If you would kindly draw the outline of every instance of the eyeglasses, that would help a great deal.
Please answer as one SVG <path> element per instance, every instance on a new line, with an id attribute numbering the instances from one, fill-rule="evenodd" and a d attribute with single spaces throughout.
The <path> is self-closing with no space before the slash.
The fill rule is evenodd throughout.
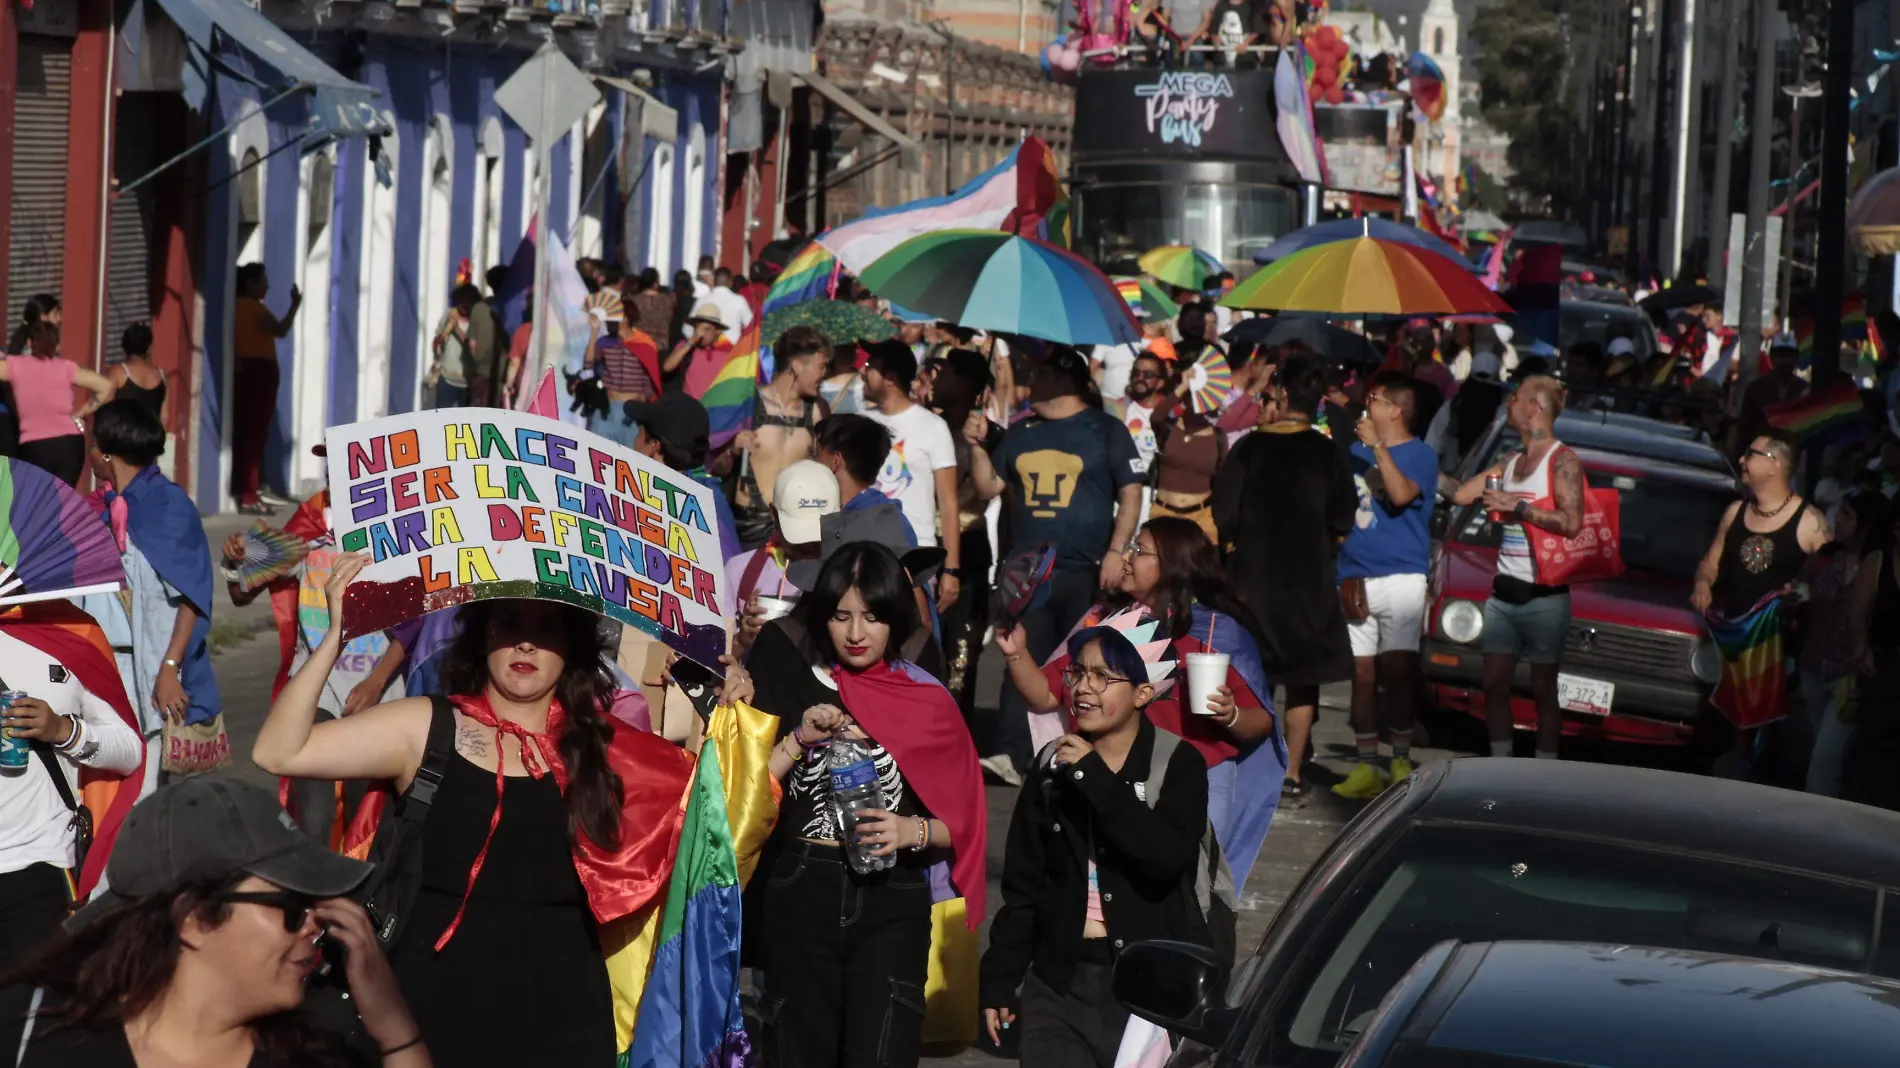
<path id="1" fill-rule="evenodd" d="M 1772 460 L 1777 459 L 1773 454 L 1767 451 L 1750 447 L 1744 451 L 1744 458 L 1751 456 Z"/>
<path id="2" fill-rule="evenodd" d="M 1111 684 L 1132 682 L 1129 678 L 1112 675 L 1104 668 L 1089 668 L 1070 663 L 1063 671 L 1063 678 L 1068 687 L 1073 690 L 1084 690 L 1084 680 L 1088 683 L 1087 690 L 1102 694 Z"/>
<path id="3" fill-rule="evenodd" d="M 280 909 L 283 913 L 285 930 L 294 933 L 301 929 L 316 900 L 309 896 L 293 891 L 232 891 L 217 896 L 215 900 L 228 903 L 252 903 Z"/>
<path id="4" fill-rule="evenodd" d="M 1145 550 L 1141 548 L 1138 542 L 1131 542 L 1123 547 L 1122 554 L 1126 556 L 1138 557 L 1143 556 L 1153 556 L 1158 557 L 1158 552 L 1153 550 Z"/>

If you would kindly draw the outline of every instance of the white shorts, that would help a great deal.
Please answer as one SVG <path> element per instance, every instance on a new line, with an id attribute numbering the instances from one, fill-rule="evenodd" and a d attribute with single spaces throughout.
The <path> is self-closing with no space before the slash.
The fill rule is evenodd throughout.
<path id="1" fill-rule="evenodd" d="M 1399 574 L 1365 579 L 1369 616 L 1364 620 L 1348 623 L 1351 650 L 1356 659 L 1394 651 L 1415 652 L 1419 650 L 1427 602 L 1428 576 L 1423 574 Z"/>

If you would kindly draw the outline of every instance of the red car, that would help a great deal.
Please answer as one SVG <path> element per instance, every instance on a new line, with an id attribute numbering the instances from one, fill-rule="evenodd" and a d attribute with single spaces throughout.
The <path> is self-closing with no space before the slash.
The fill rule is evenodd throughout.
<path id="1" fill-rule="evenodd" d="M 1590 486 L 1616 488 L 1620 494 L 1621 551 L 1628 571 L 1618 579 L 1571 587 L 1572 618 L 1560 667 L 1559 694 L 1565 735 L 1669 746 L 1688 745 L 1709 710 L 1708 696 L 1719 675 L 1719 660 L 1699 617 L 1689 606 L 1693 577 L 1727 506 L 1739 496 L 1732 469 L 1720 452 L 1676 427 L 1630 416 L 1567 412 L 1557 423 L 1557 436 L 1579 453 Z M 1441 540 L 1435 544 L 1427 628 L 1421 648 L 1422 669 L 1436 705 L 1483 716 L 1482 667 L 1483 608 L 1495 574 L 1499 530 L 1480 505 L 1461 507 L 1440 502 Z M 1466 478 L 1518 447 L 1516 434 L 1500 424 L 1476 447 L 1460 472 Z M 1537 728 L 1527 665 L 1520 662 L 1514 686 L 1513 718 L 1520 731 Z"/>

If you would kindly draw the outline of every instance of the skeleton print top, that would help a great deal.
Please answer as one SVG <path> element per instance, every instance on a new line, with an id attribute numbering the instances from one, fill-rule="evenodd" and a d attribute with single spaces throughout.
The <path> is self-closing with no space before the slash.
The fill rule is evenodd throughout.
<path id="1" fill-rule="evenodd" d="M 830 803 L 830 776 L 825 746 L 810 751 L 797 762 L 788 776 L 781 808 L 780 826 L 797 838 L 835 842 L 841 839 L 840 829 Z M 886 809 L 903 817 L 929 815 L 906 783 L 894 759 L 884 748 L 873 741 L 871 751 Z M 812 669 L 820 681 L 832 687 L 829 676 Z"/>

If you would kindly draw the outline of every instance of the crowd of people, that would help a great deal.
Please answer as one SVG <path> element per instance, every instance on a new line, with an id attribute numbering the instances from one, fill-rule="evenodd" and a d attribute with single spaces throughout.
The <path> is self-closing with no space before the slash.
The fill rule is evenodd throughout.
<path id="1" fill-rule="evenodd" d="M 777 818 L 746 893 L 744 958 L 761 976 L 755 1043 L 772 1065 L 914 1064 L 924 1049 L 934 903 L 961 896 L 973 926 L 987 915 L 986 779 L 1017 787 L 989 940 L 975 981 L 987 1038 L 1016 1040 L 1025 1063 L 1110 1067 L 1127 1021 L 1108 977 L 1130 941 L 1169 937 L 1233 953 L 1233 909 L 1280 805 L 1304 804 L 1321 686 L 1348 683 L 1356 760 L 1333 793 L 1368 800 L 1412 773 L 1437 501 L 1484 508 L 1502 533 L 1481 633 L 1490 755 L 1512 754 L 1517 665 L 1527 664 L 1540 759 L 1559 755 L 1558 677 L 1571 618 L 1570 590 L 1538 569 L 1533 541 L 1579 534 L 1587 505 L 1583 466 L 1555 429 L 1566 407 L 1641 410 L 1700 424 L 1712 392 L 1747 495 L 1725 515 L 1693 588 L 1695 609 L 1734 617 L 1781 591 L 1806 591 L 1797 693 L 1806 788 L 1882 801 L 1876 771 L 1899 746 L 1900 591 L 1891 556 L 1900 435 L 1832 452 L 1816 481 L 1762 410 L 1805 389 L 1779 344 L 1762 388 L 1737 389 L 1730 340 L 1696 308 L 1686 326 L 1665 321 L 1658 388 L 1619 389 L 1633 362 L 1626 337 L 1555 361 L 1519 352 L 1504 324 L 1411 322 L 1387 331 L 1383 367 L 1298 345 L 1254 344 L 1213 292 L 1177 290 L 1178 315 L 1146 321 L 1140 343 L 1081 349 L 940 324 L 894 321 L 887 340 L 830 337 L 807 325 L 783 331 L 743 432 L 715 450 L 698 394 L 763 308 L 771 268 L 661 278 L 583 261 L 591 335 L 563 388 L 594 430 L 717 490 L 732 638 L 717 692 L 776 717 Z M 100 377 L 57 357 L 57 301 L 36 297 L 2 368 L 17 455 L 77 485 L 87 470 L 128 574 L 128 591 L 0 613 L 0 675 L 17 690 L 4 722 L 45 764 L 0 773 L 1 1049 L 23 1049 L 23 1065 L 606 1063 L 616 1055 L 608 934 L 637 883 L 666 878 L 665 826 L 690 776 L 698 730 L 674 731 L 640 686 L 701 677 L 707 666 L 643 660 L 597 616 L 554 602 L 485 601 L 432 614 L 379 636 L 371 657 L 343 639 L 344 591 L 364 564 L 331 540 L 327 493 L 314 495 L 275 529 L 306 548 L 301 568 L 259 584 L 244 578 L 245 534 L 212 549 L 192 501 L 159 471 L 168 388 L 142 325 L 125 332 L 125 360 Z M 282 659 L 251 761 L 286 784 L 276 799 L 173 758 L 189 728 L 223 729 L 208 637 L 220 580 L 231 602 L 270 597 Z M 520 397 L 528 323 L 506 323 L 492 294 L 461 284 L 436 334 L 427 381 L 436 406 L 506 404 Z M 238 394 L 275 395 L 273 341 L 293 325 L 264 307 L 268 277 L 241 271 Z M 272 406 L 258 403 L 237 431 L 240 506 L 268 515 L 255 475 Z M 840 819 L 832 747 L 867 753 L 873 802 Z M 1447 478 L 1499 417 L 1521 443 L 1463 482 Z M 112 780 L 125 798 L 98 818 L 95 857 L 74 795 Z M 993 645 L 1006 675 L 998 708 L 977 695 L 977 664 Z M 1790 745 L 1777 731 L 1745 738 L 1745 765 Z M 1233 387 L 1210 399 L 1195 370 L 1219 359 Z M 840 296 L 881 307 L 846 277 Z"/>

